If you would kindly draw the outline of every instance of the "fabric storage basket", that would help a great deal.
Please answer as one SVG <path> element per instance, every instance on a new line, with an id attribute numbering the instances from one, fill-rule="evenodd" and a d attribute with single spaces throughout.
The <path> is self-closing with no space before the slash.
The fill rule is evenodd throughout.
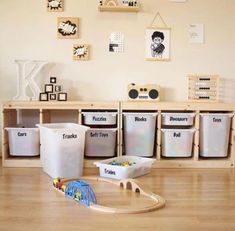
<path id="1" fill-rule="evenodd" d="M 92 157 L 113 157 L 115 154 L 116 143 L 116 139 L 117 129 L 91 129 L 86 132 L 85 151 L 85 156 Z"/>
<path id="2" fill-rule="evenodd" d="M 9 145 L 10 155 L 13 156 L 38 156 L 40 153 L 39 134 L 39 129 L 37 128 L 28 128 L 12 127 L 8 127 L 6 128 L 5 128 L 8 132 Z"/>

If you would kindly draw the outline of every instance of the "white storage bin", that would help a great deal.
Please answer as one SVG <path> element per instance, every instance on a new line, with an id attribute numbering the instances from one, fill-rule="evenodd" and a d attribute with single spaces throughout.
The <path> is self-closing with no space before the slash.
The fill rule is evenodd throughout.
<path id="1" fill-rule="evenodd" d="M 136 156 L 149 157 L 153 156 L 155 140 L 155 136 L 156 122 L 157 113 L 123 113 L 124 117 L 124 133 L 125 151 L 126 155 Z"/>
<path id="2" fill-rule="evenodd" d="M 91 129 L 86 132 L 85 151 L 85 156 L 94 157 L 112 157 L 115 155 L 116 137 L 117 129 Z"/>
<path id="3" fill-rule="evenodd" d="M 102 161 L 94 162 L 94 164 L 98 167 L 99 167 L 100 176 L 103 177 L 111 178 L 120 180 L 121 179 L 133 178 L 150 173 L 152 164 L 155 162 L 155 159 L 138 157 L 132 156 L 121 156 L 123 157 L 118 157 L 104 160 Z M 117 163 L 129 162 L 134 163 L 136 163 L 131 166 L 123 166 L 113 165 L 109 164 L 114 161 Z"/>
<path id="4" fill-rule="evenodd" d="M 207 113 L 201 113 L 200 116 L 200 142 L 199 146 L 200 152 L 200 156 L 205 157 L 226 157 L 228 154 L 229 137 L 230 133 L 231 119 L 233 115 L 234 114 L 229 114 Z"/>
<path id="5" fill-rule="evenodd" d="M 10 155 L 13 156 L 35 156 L 39 155 L 40 151 L 39 136 L 39 129 L 37 128 L 14 128 L 9 127 L 4 129 L 8 130 L 9 146 Z"/>
<path id="6" fill-rule="evenodd" d="M 196 113 L 161 113 L 162 117 L 162 125 L 166 125 L 183 126 L 192 126 L 194 122 L 195 114 Z"/>
<path id="7" fill-rule="evenodd" d="M 195 129 L 161 129 L 162 133 L 162 156 L 165 157 L 191 157 L 192 155 L 193 136 L 195 131 Z"/>
<path id="8" fill-rule="evenodd" d="M 115 125 L 116 123 L 116 121 L 117 113 L 113 112 L 82 112 L 82 114 L 84 117 L 84 124 L 87 125 Z"/>
<path id="9" fill-rule="evenodd" d="M 44 171 L 53 178 L 58 177 L 64 178 L 71 177 L 77 177 L 83 175 L 84 148 L 85 142 L 85 133 L 89 128 L 85 126 L 80 125 L 71 123 L 50 123 L 46 124 L 40 124 L 36 125 L 40 128 L 40 141 L 41 145 L 40 150 L 43 168 Z"/>

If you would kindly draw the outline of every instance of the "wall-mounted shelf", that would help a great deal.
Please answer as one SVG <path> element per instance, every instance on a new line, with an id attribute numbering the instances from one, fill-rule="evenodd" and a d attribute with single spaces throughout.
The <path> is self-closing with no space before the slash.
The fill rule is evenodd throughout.
<path id="1" fill-rule="evenodd" d="M 140 8 L 139 6 L 99 6 L 98 8 L 100 12 L 139 12 Z"/>

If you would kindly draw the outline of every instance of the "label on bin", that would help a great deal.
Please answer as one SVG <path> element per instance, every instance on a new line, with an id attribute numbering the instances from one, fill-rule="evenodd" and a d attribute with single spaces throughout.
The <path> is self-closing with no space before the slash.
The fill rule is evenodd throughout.
<path id="1" fill-rule="evenodd" d="M 19 132 L 16 134 L 20 137 L 25 136 L 27 136 L 27 133 L 23 132 L 25 133 Z"/>
<path id="2" fill-rule="evenodd" d="M 188 118 L 184 117 L 174 117 L 170 116 L 170 121 L 180 121 L 178 122 L 188 121 Z"/>
<path id="3" fill-rule="evenodd" d="M 92 119 L 94 121 L 99 121 L 97 122 L 103 121 L 107 121 L 107 118 L 103 116 L 99 117 L 93 116 Z"/>
<path id="4" fill-rule="evenodd" d="M 138 122 L 147 122 L 147 118 L 143 117 L 139 117 L 135 116 L 135 121 Z"/>
<path id="5" fill-rule="evenodd" d="M 216 123 L 221 123 L 222 121 L 222 120 L 217 118 L 213 118 L 213 122 Z"/>
<path id="6" fill-rule="evenodd" d="M 105 168 L 104 170 L 105 174 L 116 175 L 116 172 L 112 170 L 107 169 Z"/>
<path id="7" fill-rule="evenodd" d="M 181 132 L 174 132 L 173 135 L 173 137 L 181 137 Z"/>
<path id="8" fill-rule="evenodd" d="M 72 134 L 74 133 L 70 134 L 65 134 L 61 135 L 63 136 L 63 139 L 76 139 L 77 138 L 77 134 Z"/>
<path id="9" fill-rule="evenodd" d="M 98 132 L 91 132 L 90 135 L 90 137 L 95 137 L 108 138 L 109 134 L 108 133 Z"/>

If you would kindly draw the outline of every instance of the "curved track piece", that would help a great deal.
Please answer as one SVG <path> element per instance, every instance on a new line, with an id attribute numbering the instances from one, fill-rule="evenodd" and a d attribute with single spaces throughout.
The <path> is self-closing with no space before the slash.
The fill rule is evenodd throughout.
<path id="1" fill-rule="evenodd" d="M 96 200 L 94 201 L 90 201 L 88 204 L 84 203 L 90 208 L 97 211 L 109 213 L 117 213 L 128 214 L 141 213 L 148 212 L 164 207 L 165 203 L 165 199 L 160 196 L 155 194 L 149 190 L 145 189 L 144 188 L 140 183 L 139 181 L 131 179 L 128 179 L 117 181 L 109 179 L 97 177 L 82 177 L 82 179 L 99 181 L 113 184 L 119 187 L 123 187 L 124 189 L 128 189 L 134 191 L 132 192 L 138 193 L 145 196 L 149 198 L 153 201 L 153 204 L 145 207 L 136 209 L 122 208 L 115 208 L 104 206 L 97 204 L 96 205 Z M 61 181 L 62 183 L 78 181 L 77 179 L 62 179 Z M 66 193 L 67 187 L 68 187 L 70 183 L 68 183 L 66 187 L 65 191 Z M 94 191 L 91 188 L 92 192 Z"/>

